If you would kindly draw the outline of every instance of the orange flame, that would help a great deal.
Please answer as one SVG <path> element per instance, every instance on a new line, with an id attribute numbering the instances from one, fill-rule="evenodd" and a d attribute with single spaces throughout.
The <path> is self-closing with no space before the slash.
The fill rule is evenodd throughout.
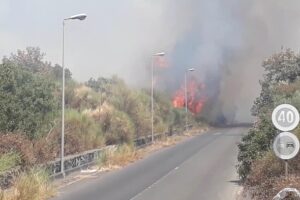
<path id="1" fill-rule="evenodd" d="M 190 111 L 195 114 L 201 112 L 205 102 L 205 98 L 202 94 L 203 90 L 205 89 L 205 85 L 201 83 L 200 83 L 194 78 L 187 82 L 187 106 Z M 184 85 L 177 91 L 176 91 L 172 101 L 174 107 L 176 108 L 180 108 L 185 107 L 185 89 Z"/>

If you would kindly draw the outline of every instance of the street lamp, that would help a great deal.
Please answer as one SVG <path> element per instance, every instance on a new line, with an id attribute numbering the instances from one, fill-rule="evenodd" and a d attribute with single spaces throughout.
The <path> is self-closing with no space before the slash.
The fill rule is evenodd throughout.
<path id="1" fill-rule="evenodd" d="M 187 103 L 188 101 L 187 97 L 188 99 L 187 94 L 187 73 L 190 72 L 195 71 L 195 70 L 194 68 L 190 68 L 186 70 L 185 71 L 185 108 L 186 114 L 185 119 L 186 117 L 185 122 L 186 120 L 185 125 L 185 129 L 187 132 L 188 128 L 188 107 Z"/>
<path id="2" fill-rule="evenodd" d="M 156 57 L 160 57 L 165 55 L 165 52 L 162 52 L 154 54 L 152 56 L 152 66 L 151 64 L 152 72 L 152 76 L 151 93 L 151 124 L 152 122 L 151 129 L 151 141 L 153 144 L 154 140 L 154 96 L 153 98 L 154 92 L 154 65 L 155 61 L 154 61 Z"/>
<path id="3" fill-rule="evenodd" d="M 65 75 L 64 56 L 64 39 L 65 25 L 65 21 L 68 20 L 83 20 L 88 16 L 85 14 L 77 14 L 79 15 L 74 15 L 70 17 L 63 19 L 63 30 L 62 49 L 62 71 L 63 69 L 62 78 L 62 121 L 61 140 L 61 172 L 63 176 L 64 177 L 65 177 L 64 166 L 64 128 L 65 130 L 64 123 L 65 103 Z"/>

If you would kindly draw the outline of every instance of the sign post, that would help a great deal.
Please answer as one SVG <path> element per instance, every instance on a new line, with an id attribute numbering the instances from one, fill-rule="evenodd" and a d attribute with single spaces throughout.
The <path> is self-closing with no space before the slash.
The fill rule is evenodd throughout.
<path id="1" fill-rule="evenodd" d="M 292 133 L 286 131 L 290 131 L 294 129 L 298 126 L 299 122 L 299 113 L 297 109 L 293 106 L 288 104 L 281 104 L 274 109 L 272 115 L 272 122 L 275 127 L 281 131 L 285 131 L 280 133 L 275 137 L 275 139 L 273 143 L 273 150 L 276 156 L 285 161 L 285 176 L 288 177 L 288 160 L 293 158 L 298 154 L 300 147 L 299 141 L 297 137 Z"/>

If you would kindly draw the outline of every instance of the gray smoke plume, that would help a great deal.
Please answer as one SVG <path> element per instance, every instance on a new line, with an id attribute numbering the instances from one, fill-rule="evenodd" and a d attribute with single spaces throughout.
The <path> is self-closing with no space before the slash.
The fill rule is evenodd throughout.
<path id="1" fill-rule="evenodd" d="M 300 26 L 300 14 L 298 10 L 300 3 L 299 1 L 259 0 L 244 0 L 246 1 L 232 0 L 225 1 L 219 0 L 187 0 L 185 1 L 170 1 L 165 4 L 165 16 L 171 21 L 178 21 L 177 25 L 179 29 L 183 28 L 176 40 L 170 58 L 172 62 L 170 73 L 178 80 L 182 80 L 182 71 L 191 66 L 198 68 L 194 75 L 197 76 L 205 82 L 206 86 L 206 92 L 209 100 L 208 107 L 204 113 L 209 118 L 214 121 L 221 119 L 228 123 L 237 122 L 248 122 L 252 120 L 250 113 L 250 109 L 255 98 L 259 95 L 260 87 L 258 82 L 262 77 L 263 71 L 261 65 L 262 61 L 273 53 L 280 51 L 282 46 L 294 48 L 298 49 L 300 42 L 299 36 Z"/>

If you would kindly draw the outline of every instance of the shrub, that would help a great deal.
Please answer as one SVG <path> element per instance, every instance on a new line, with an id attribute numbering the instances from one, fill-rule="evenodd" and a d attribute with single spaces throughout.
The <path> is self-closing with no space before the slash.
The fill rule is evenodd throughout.
<path id="1" fill-rule="evenodd" d="M 150 100 L 150 96 L 146 93 L 143 91 L 135 91 L 134 93 L 133 91 L 131 98 L 132 104 L 131 109 L 129 109 L 127 113 L 132 120 L 134 124 L 136 132 L 135 133 L 135 137 L 139 137 L 143 136 L 148 135 L 151 133 L 151 119 Z"/>
<path id="2" fill-rule="evenodd" d="M 43 164 L 49 161 L 51 161 L 55 159 L 59 154 L 60 148 L 60 144 L 58 140 L 50 140 L 45 137 L 33 141 L 33 145 L 34 149 L 34 155 L 36 159 L 36 164 Z"/>
<path id="3" fill-rule="evenodd" d="M 50 82 L 19 67 L 7 63 L 0 65 L 0 131 L 5 132 L 21 131 L 27 134 L 31 139 L 37 137 L 40 132 L 39 131 L 51 121 L 52 113 L 56 111 L 57 107 L 57 103 L 52 93 L 53 91 L 54 85 Z"/>
<path id="4" fill-rule="evenodd" d="M 255 161 L 251 167 L 251 171 L 247 179 L 246 184 L 250 186 L 254 186 L 258 185 L 262 183 L 266 180 L 272 177 L 279 177 L 283 175 L 284 175 L 284 162 L 275 156 L 273 152 L 269 150 L 262 158 Z"/>
<path id="5" fill-rule="evenodd" d="M 101 94 L 96 92 L 90 88 L 84 85 L 80 85 L 73 82 L 74 83 L 69 83 L 67 87 L 66 94 L 67 94 L 66 103 L 70 108 L 75 109 L 79 111 L 81 111 L 85 109 L 94 109 L 101 104 L 102 98 L 101 99 Z"/>
<path id="6" fill-rule="evenodd" d="M 255 127 L 249 130 L 248 134 L 242 138 L 242 140 L 238 145 L 239 149 L 238 158 L 239 163 L 238 166 L 238 170 L 239 176 L 243 179 L 241 180 L 245 180 L 247 176 L 250 172 L 251 170 L 251 166 L 254 160 L 261 158 L 270 148 L 271 144 L 272 141 L 277 132 L 271 122 L 271 117 L 267 114 L 263 116 L 261 116 L 261 120 L 256 123 Z"/>
<path id="7" fill-rule="evenodd" d="M 114 144 L 120 144 L 127 143 L 129 144 L 133 142 L 134 133 L 135 131 L 134 126 L 131 120 L 127 114 L 121 111 L 114 110 L 111 117 L 110 126 L 108 130 L 105 134 L 106 138 L 106 143 L 107 145 Z"/>
<path id="8" fill-rule="evenodd" d="M 1 155 L 0 158 L 0 173 L 3 172 L 4 172 L 12 168 L 21 164 L 21 158 L 19 154 L 15 152 L 9 152 L 11 153 L 6 153 Z"/>
<path id="9" fill-rule="evenodd" d="M 92 149 L 102 147 L 104 143 L 104 139 L 103 135 L 101 131 L 101 126 L 91 117 L 83 113 L 71 109 L 67 109 L 65 113 L 65 154 L 68 155 L 73 154 Z M 47 138 L 48 145 L 50 145 L 50 149 L 53 151 L 52 154 L 58 156 L 60 151 L 61 131 L 61 127 L 60 122 L 56 127 L 52 134 Z"/>
<path id="10" fill-rule="evenodd" d="M 6 134 L 0 134 L 0 155 L 9 154 L 13 152 L 19 154 L 20 158 L 20 164 L 23 166 L 31 165 L 35 163 L 36 161 L 33 151 L 33 145 L 31 141 L 24 135 L 19 133 L 17 134 L 10 133 Z"/>

